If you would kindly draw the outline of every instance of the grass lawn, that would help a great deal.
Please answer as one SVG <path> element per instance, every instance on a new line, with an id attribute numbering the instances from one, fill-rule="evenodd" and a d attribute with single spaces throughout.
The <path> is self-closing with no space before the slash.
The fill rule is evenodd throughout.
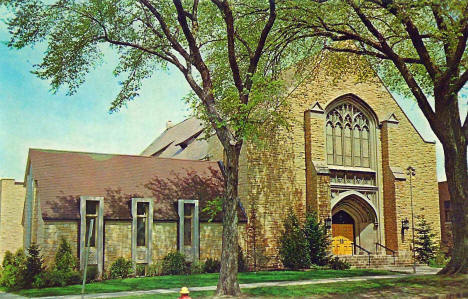
<path id="1" fill-rule="evenodd" d="M 160 289 L 179 288 L 182 286 L 194 287 L 192 286 L 216 286 L 218 279 L 218 273 L 211 274 L 185 275 L 174 275 L 151 277 L 120 279 L 122 280 L 109 280 L 87 284 L 86 289 L 86 293 L 99 293 L 143 290 Z M 249 283 L 273 281 L 283 281 L 306 280 L 329 278 L 360 276 L 387 275 L 396 273 L 394 272 L 379 270 L 352 269 L 343 271 L 335 270 L 288 271 L 272 271 L 239 273 L 239 283 Z M 64 287 L 19 290 L 14 293 L 29 297 L 69 295 L 76 294 L 80 294 L 81 289 L 81 285 L 72 285 Z"/>
<path id="2" fill-rule="evenodd" d="M 429 275 L 395 279 L 382 279 L 363 282 L 346 282 L 310 285 L 279 287 L 266 287 L 250 289 L 244 289 L 243 294 L 249 297 L 268 298 L 278 298 L 316 296 L 320 298 L 403 298 L 412 297 L 417 295 L 428 296 L 433 296 L 437 294 L 461 294 L 468 295 L 468 276 L 445 277 L 443 276 Z M 173 294 L 148 295 L 124 297 L 121 299 L 131 299 L 135 298 L 142 299 L 158 298 L 163 299 L 175 298 Z M 193 299 L 210 297 L 215 293 L 212 291 L 204 292 L 192 292 L 190 295 Z"/>

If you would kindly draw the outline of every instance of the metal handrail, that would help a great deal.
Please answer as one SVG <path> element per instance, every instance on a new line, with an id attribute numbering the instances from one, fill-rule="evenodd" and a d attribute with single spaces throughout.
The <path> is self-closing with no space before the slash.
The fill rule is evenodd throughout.
<path id="1" fill-rule="evenodd" d="M 394 265 L 396 265 L 396 261 L 395 257 L 396 251 L 393 250 L 389 248 L 384 245 L 377 242 L 376 243 L 376 254 L 378 250 L 378 246 L 379 246 L 391 252 L 393 257 L 394 263 Z"/>
<path id="2" fill-rule="evenodd" d="M 353 255 L 355 255 L 356 249 L 356 247 L 360 249 L 368 254 L 368 264 L 370 267 L 371 261 L 371 252 L 353 242 L 352 241 L 353 247 Z"/>

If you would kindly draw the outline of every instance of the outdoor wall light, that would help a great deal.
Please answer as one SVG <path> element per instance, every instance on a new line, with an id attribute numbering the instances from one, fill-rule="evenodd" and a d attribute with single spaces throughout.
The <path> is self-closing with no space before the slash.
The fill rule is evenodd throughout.
<path id="1" fill-rule="evenodd" d="M 375 221 L 374 223 L 374 227 L 377 228 L 378 228 L 379 224 L 378 221 Z"/>
<path id="2" fill-rule="evenodd" d="M 329 217 L 325 219 L 325 226 L 327 230 L 330 230 L 332 227 L 332 219 Z"/>
<path id="3" fill-rule="evenodd" d="M 406 217 L 403 221 L 402 219 L 402 233 L 404 230 L 408 230 L 409 228 L 409 221 Z"/>
<path id="4" fill-rule="evenodd" d="M 405 230 L 408 230 L 409 228 L 409 220 L 406 218 L 401 221 L 401 232 L 402 242 L 405 242 Z"/>

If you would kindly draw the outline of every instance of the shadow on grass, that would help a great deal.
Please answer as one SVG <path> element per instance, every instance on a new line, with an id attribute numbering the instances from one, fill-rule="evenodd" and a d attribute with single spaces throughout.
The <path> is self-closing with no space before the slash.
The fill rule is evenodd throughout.
<path id="1" fill-rule="evenodd" d="M 151 277 L 119 279 L 92 283 L 86 285 L 86 293 L 106 293 L 130 291 L 179 288 L 182 286 L 192 287 L 199 286 L 215 286 L 218 281 L 218 274 L 213 273 L 211 274 L 183 275 L 174 275 Z M 250 283 L 280 281 L 294 281 L 349 277 L 364 276 L 387 275 L 395 274 L 395 272 L 380 270 L 354 269 L 340 271 L 336 270 L 293 271 L 268 271 L 239 273 L 239 283 Z M 76 294 L 80 294 L 81 290 L 81 285 L 71 285 L 64 287 L 20 290 L 14 293 L 21 295 L 30 297 L 49 296 L 59 296 Z"/>

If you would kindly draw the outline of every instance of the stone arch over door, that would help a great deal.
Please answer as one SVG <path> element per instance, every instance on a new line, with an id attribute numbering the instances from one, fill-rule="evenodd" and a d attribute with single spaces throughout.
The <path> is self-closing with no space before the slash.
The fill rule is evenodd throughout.
<path id="1" fill-rule="evenodd" d="M 342 193 L 337 197 L 332 200 L 331 205 L 332 216 L 336 215 L 337 213 L 344 212 L 350 216 L 354 220 L 353 233 L 354 242 L 367 250 L 373 252 L 375 251 L 375 244 L 378 240 L 378 218 L 377 210 L 373 204 L 362 194 L 356 191 L 347 191 Z"/>

